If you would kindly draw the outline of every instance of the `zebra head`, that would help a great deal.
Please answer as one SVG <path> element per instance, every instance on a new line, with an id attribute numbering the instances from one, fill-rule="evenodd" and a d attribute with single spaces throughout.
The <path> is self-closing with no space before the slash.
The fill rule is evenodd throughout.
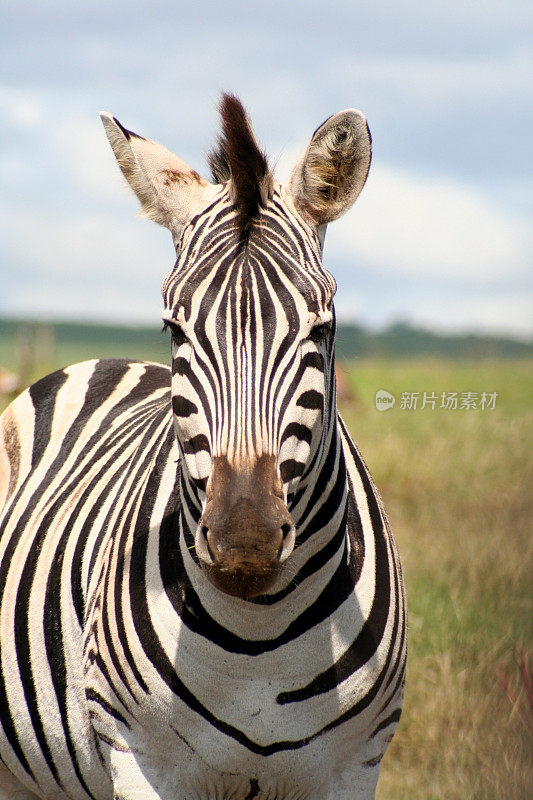
<path id="1" fill-rule="evenodd" d="M 163 280 L 164 322 L 170 329 L 172 341 L 172 409 L 181 458 L 181 491 L 197 558 L 211 580 L 223 592 L 242 597 L 256 596 L 270 588 L 295 546 L 300 501 L 316 475 L 336 429 L 333 353 L 335 281 L 320 263 L 326 225 L 349 209 L 364 185 L 371 160 L 371 140 L 364 116 L 352 108 L 329 117 L 313 134 L 286 185 L 280 186 L 274 179 L 239 100 L 224 94 L 221 105 L 222 134 L 209 160 L 214 178 L 210 183 L 165 148 L 123 128 L 116 119 L 104 113 L 101 117 L 120 168 L 140 200 L 145 215 L 170 229 L 177 250 L 176 264 Z"/>

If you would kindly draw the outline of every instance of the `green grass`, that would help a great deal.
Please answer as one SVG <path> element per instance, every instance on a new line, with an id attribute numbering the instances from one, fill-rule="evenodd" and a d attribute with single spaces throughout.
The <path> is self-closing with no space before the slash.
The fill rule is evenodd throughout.
<path id="1" fill-rule="evenodd" d="M 377 797 L 381 800 L 522 800 L 533 795 L 533 737 L 526 724 L 533 730 L 533 715 L 527 709 L 526 692 L 515 660 L 518 649 L 526 653 L 530 666 L 533 653 L 533 541 L 531 536 L 532 420 L 533 375 L 530 363 L 376 362 L 352 363 L 347 374 L 354 398 L 343 406 L 344 416 L 380 488 L 402 557 L 408 593 L 410 638 L 405 708 L 398 732 L 384 760 Z M 398 402 L 403 391 L 437 392 L 498 392 L 495 410 L 401 410 Z M 383 413 L 375 410 L 374 395 L 381 387 L 397 395 L 396 407 Z M 501 679 L 506 674 L 527 722 L 508 698 Z"/>
<path id="2" fill-rule="evenodd" d="M 377 794 L 378 800 L 523 800 L 533 796 L 533 714 L 527 711 L 527 695 L 517 664 L 516 652 L 524 651 L 531 667 L 533 656 L 533 539 L 531 535 L 533 459 L 532 422 L 533 373 L 531 361 L 476 362 L 431 360 L 361 361 L 351 363 L 345 372 L 353 397 L 342 405 L 343 414 L 382 494 L 401 553 L 408 593 L 410 640 L 405 706 L 398 732 L 385 757 Z M 401 392 L 498 392 L 495 410 L 400 409 Z M 61 350 L 55 363 L 40 364 L 35 373 L 92 355 L 72 342 L 69 352 Z M 377 389 L 392 391 L 398 401 L 393 409 L 378 413 L 374 400 Z M 156 353 L 135 350 L 134 356 L 168 361 L 168 343 L 163 336 Z M 126 355 L 115 342 L 97 355 Z M 511 703 L 504 681 L 519 701 Z"/>

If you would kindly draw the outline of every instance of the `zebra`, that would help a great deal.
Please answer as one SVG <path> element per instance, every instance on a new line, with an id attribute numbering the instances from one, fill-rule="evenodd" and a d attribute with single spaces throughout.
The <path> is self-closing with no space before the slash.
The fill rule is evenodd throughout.
<path id="1" fill-rule="evenodd" d="M 140 201 L 143 214 L 172 231 L 177 262 L 163 280 L 163 321 L 171 336 L 171 367 L 136 360 L 88 360 L 49 374 L 20 395 L 0 417 L 0 800 L 262 800 L 365 800 L 374 797 L 381 759 L 399 721 L 403 699 L 406 653 L 405 595 L 399 558 L 380 497 L 336 407 L 334 363 L 334 279 L 321 264 L 326 225 L 349 209 L 365 184 L 371 158 L 371 138 L 364 115 L 352 108 L 332 115 L 314 132 L 285 185 L 277 183 L 240 100 L 224 93 L 220 106 L 222 131 L 209 158 L 213 180 L 209 182 L 165 148 L 124 128 L 114 116 L 100 115 L 120 169 Z"/>

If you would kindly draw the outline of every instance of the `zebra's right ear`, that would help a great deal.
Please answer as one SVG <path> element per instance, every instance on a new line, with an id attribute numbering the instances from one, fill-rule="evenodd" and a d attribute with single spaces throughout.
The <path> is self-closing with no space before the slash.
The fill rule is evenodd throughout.
<path id="1" fill-rule="evenodd" d="M 286 189 L 302 216 L 318 226 L 324 225 L 336 219 L 346 212 L 354 202 L 365 184 L 371 162 L 371 137 L 364 114 L 355 109 L 348 109 L 335 114 L 324 122 L 315 132 L 293 170 Z"/>
<path id="2" fill-rule="evenodd" d="M 194 215 L 199 207 L 206 189 L 211 184 L 180 159 L 158 143 L 142 137 L 124 128 L 116 118 L 105 111 L 100 114 L 109 141 L 121 171 L 141 203 L 143 215 L 169 229 L 175 237 L 179 236 L 183 228 Z"/>

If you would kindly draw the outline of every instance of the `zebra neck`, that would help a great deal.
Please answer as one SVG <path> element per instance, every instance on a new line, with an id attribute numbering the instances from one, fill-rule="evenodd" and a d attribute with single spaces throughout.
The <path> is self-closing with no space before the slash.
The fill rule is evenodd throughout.
<path id="1" fill-rule="evenodd" d="M 183 523 L 187 515 L 181 513 L 180 538 L 178 547 L 174 539 L 174 552 L 160 555 L 160 562 L 170 579 L 163 578 L 164 590 L 182 624 L 190 631 L 237 652 L 252 654 L 277 647 L 287 637 L 291 638 L 301 616 L 309 627 L 315 618 L 321 617 L 325 606 L 338 604 L 337 594 L 342 593 L 349 560 L 349 549 L 346 536 L 346 516 L 340 508 L 335 516 L 336 530 L 327 544 L 317 551 L 315 542 L 310 538 L 297 547 L 285 565 L 279 579 L 268 593 L 251 599 L 243 599 L 227 595 L 212 585 L 199 565 L 193 548 L 187 545 L 189 535 Z M 178 622 L 172 624 L 167 615 L 166 620 L 170 622 L 169 631 L 179 632 Z M 324 529 L 315 536 L 325 541 Z M 175 569 L 170 568 L 173 560 Z"/>

